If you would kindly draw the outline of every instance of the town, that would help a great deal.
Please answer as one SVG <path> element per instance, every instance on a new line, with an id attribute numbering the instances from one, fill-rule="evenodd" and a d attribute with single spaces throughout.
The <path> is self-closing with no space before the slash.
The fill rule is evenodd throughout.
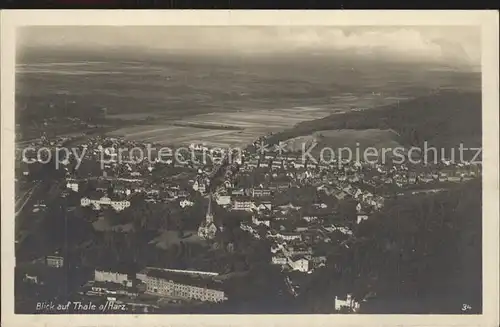
<path id="1" fill-rule="evenodd" d="M 463 183 L 481 177 L 481 165 L 468 162 L 453 163 L 445 160 L 437 164 L 384 164 L 355 161 L 315 162 L 305 160 L 299 152 L 284 151 L 277 146 L 263 152 L 259 146 L 267 137 L 262 137 L 239 152 L 238 160 L 230 159 L 232 150 L 215 152 L 206 145 L 191 144 L 190 148 L 199 156 L 207 150 L 211 153 L 210 160 L 197 160 L 188 156 L 182 160 L 150 160 L 142 158 L 125 162 L 111 161 L 101 162 L 103 146 L 112 153 L 122 148 L 145 148 L 150 145 L 123 139 L 97 136 L 49 139 L 44 136 L 30 145 L 35 149 L 43 147 L 53 149 L 66 144 L 86 150 L 87 155 L 78 163 L 71 155 L 63 161 L 62 167 L 51 174 L 46 174 L 52 163 L 43 163 L 33 150 L 31 159 L 22 158 L 20 148 L 17 154 L 17 186 L 26 191 L 16 199 L 16 219 L 22 227 L 24 220 L 58 226 L 60 241 L 54 241 L 49 253 L 27 252 L 17 257 L 17 267 L 24 287 L 44 287 L 44 274 L 33 266 L 45 265 L 57 270 L 86 271 L 74 286 L 73 295 L 77 298 L 97 298 L 125 305 L 130 311 L 161 312 L 166 308 L 212 304 L 221 305 L 242 296 L 230 281 L 249 278 L 246 274 L 252 267 L 266 265 L 282 278 L 283 290 L 292 300 L 300 295 L 308 277 L 332 262 L 328 261 L 332 252 L 348 248 L 358 240 L 357 231 L 368 221 L 375 219 L 388 200 L 417 194 L 440 192 L 452 184 Z M 367 294 L 362 298 L 353 296 L 351 291 L 331 297 L 331 312 L 353 313 L 358 311 Z M 85 223 L 93 227 L 87 234 L 100 240 L 85 239 L 68 241 L 68 223 L 81 226 Z M 36 231 L 16 230 L 16 244 L 20 249 Z M 50 191 L 51 198 L 42 197 L 44 188 Z"/>

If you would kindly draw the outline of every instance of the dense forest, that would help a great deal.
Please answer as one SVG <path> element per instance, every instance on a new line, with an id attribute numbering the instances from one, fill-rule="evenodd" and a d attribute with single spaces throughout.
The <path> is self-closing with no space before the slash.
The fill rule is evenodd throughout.
<path id="1" fill-rule="evenodd" d="M 376 216 L 360 224 L 355 234 L 355 240 L 343 247 L 339 246 L 328 258 L 327 267 L 314 273 L 316 276 L 301 297 L 303 310 L 309 312 L 325 313 L 331 311 L 331 300 L 336 294 L 341 295 L 351 291 L 358 300 L 367 299 L 362 305 L 363 313 L 424 313 L 447 314 L 460 313 L 464 304 L 470 305 L 469 313 L 481 313 L 482 288 L 481 185 L 479 181 L 472 181 L 445 192 L 429 195 L 413 196 L 390 203 Z"/>

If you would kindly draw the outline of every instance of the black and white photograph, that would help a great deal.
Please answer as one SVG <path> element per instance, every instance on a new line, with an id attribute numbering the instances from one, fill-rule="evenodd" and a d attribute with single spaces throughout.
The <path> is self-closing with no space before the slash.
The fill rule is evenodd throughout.
<path id="1" fill-rule="evenodd" d="M 147 317 L 201 315 L 329 316 L 325 321 L 370 315 L 431 315 L 484 317 L 498 301 L 498 203 L 498 13 L 476 12 L 469 21 L 447 20 L 445 11 L 426 20 L 424 13 L 406 23 L 396 19 L 369 21 L 344 16 L 340 25 L 334 19 L 298 24 L 283 14 L 280 23 L 252 24 L 229 19 L 230 23 L 203 18 L 184 24 L 179 16 L 168 24 L 141 12 L 141 23 L 105 24 L 102 12 L 93 23 L 91 13 L 73 23 L 67 16 L 62 24 L 45 17 L 40 24 L 28 21 L 2 33 L 2 256 L 12 256 L 10 265 L 2 264 L 2 292 L 13 292 L 9 305 L 15 316 L 29 315 L 82 317 L 100 315 Z M 4 40 L 13 35 L 8 51 Z M 108 10 L 108 21 L 116 15 Z"/>

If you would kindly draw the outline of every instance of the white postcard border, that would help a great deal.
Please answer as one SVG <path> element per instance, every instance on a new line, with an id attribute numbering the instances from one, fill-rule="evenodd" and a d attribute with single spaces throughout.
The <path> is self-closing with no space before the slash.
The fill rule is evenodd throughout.
<path id="1" fill-rule="evenodd" d="M 351 326 L 356 325 L 379 326 L 410 325 L 421 326 L 498 326 L 498 293 L 499 186 L 498 156 L 499 142 L 498 19 L 498 11 L 284 11 L 233 11 L 229 10 L 207 11 L 179 11 L 145 10 L 140 11 L 110 10 L 3 10 L 1 16 L 1 155 L 2 269 L 2 325 L 9 327 L 54 326 L 252 326 L 264 325 L 287 326 Z M 149 25 L 201 25 L 224 26 L 231 25 L 262 26 L 291 25 L 314 26 L 324 25 L 393 26 L 458 26 L 471 25 L 482 27 L 483 142 L 483 315 L 477 315 L 242 315 L 159 315 L 14 315 L 14 226 L 13 222 L 14 212 L 14 142 L 15 28 L 29 25 L 95 25 L 132 26 Z"/>

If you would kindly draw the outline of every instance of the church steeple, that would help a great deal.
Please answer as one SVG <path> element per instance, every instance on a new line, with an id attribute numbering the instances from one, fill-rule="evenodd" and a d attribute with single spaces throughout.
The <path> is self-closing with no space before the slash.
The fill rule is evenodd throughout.
<path id="1" fill-rule="evenodd" d="M 208 197 L 208 206 L 206 216 L 205 218 L 206 222 L 207 225 L 211 223 L 213 223 L 212 203 L 212 196 L 211 193 Z"/>
<path id="2" fill-rule="evenodd" d="M 205 217 L 205 221 L 202 221 L 198 229 L 198 233 L 199 237 L 203 239 L 208 240 L 214 239 L 218 230 L 213 221 L 212 204 L 212 196 L 213 195 L 209 194 L 208 199 L 208 205 L 207 212 Z"/>

